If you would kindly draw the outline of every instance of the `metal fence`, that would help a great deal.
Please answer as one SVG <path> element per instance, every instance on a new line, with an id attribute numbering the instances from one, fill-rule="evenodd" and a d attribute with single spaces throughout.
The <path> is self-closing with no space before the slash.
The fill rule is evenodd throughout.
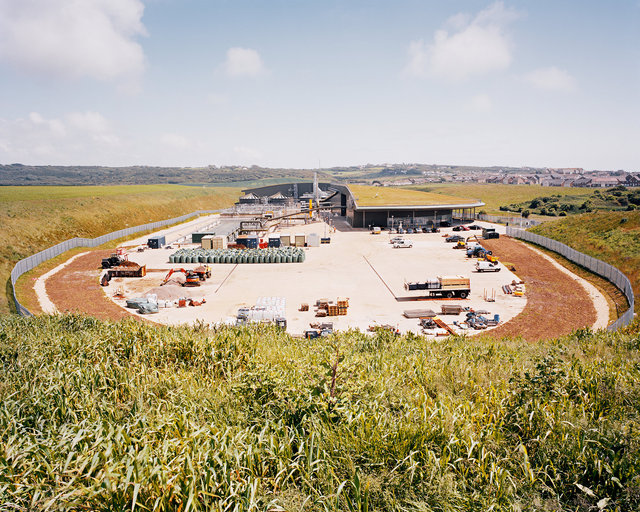
<path id="1" fill-rule="evenodd" d="M 542 224 L 542 222 L 527 218 L 519 217 L 496 216 L 492 215 L 482 214 L 476 214 L 476 219 L 484 221 L 502 224 L 506 224 L 508 226 L 517 226 L 526 228 L 536 226 Z"/>
<path id="2" fill-rule="evenodd" d="M 506 235 L 525 240 L 541 246 L 553 251 L 561 255 L 567 259 L 579 265 L 608 280 L 623 292 L 629 302 L 630 308 L 615 322 L 608 327 L 608 330 L 616 330 L 631 323 L 634 317 L 634 293 L 629 279 L 621 272 L 616 268 L 602 261 L 579 252 L 560 242 L 520 229 L 514 228 L 507 226 Z"/>
<path id="3" fill-rule="evenodd" d="M 51 259 L 71 249 L 81 247 L 97 247 L 107 242 L 131 235 L 142 231 L 153 230 L 170 225 L 182 222 L 202 214 L 210 214 L 217 213 L 221 210 L 200 210 L 170 219 L 131 227 L 106 234 L 96 238 L 80 238 L 78 237 L 64 241 L 17 262 L 11 273 L 12 295 L 18 315 L 29 316 L 32 314 L 18 300 L 15 293 L 15 283 L 21 275 L 31 270 L 42 263 Z"/>

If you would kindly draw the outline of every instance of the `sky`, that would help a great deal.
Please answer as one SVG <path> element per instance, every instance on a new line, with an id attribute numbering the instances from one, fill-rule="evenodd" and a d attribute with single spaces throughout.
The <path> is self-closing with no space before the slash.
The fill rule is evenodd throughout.
<path id="1" fill-rule="evenodd" d="M 587 169 L 640 171 L 640 0 L 499 0 L 0 0 L 0 162 L 36 165 L 177 166 L 236 165 L 295 168 L 309 168 L 387 163 L 412 163 L 491 166 L 580 167 Z"/>

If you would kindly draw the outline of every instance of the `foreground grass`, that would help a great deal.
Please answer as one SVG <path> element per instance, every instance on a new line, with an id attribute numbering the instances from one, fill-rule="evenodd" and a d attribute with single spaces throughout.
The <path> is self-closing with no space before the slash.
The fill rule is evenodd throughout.
<path id="1" fill-rule="evenodd" d="M 599 212 L 564 218 L 560 220 L 546 223 L 530 230 L 536 233 L 562 242 L 581 252 L 602 260 L 614 266 L 624 273 L 630 280 L 636 296 L 640 296 L 640 212 Z M 640 311 L 640 300 L 636 305 L 636 312 Z"/>
<path id="2" fill-rule="evenodd" d="M 239 195 L 241 190 L 235 188 L 187 187 L 168 185 L 130 186 L 50 187 L 0 187 L 0 278 L 4 284 L 8 282 L 11 270 L 17 261 L 62 241 L 75 237 L 94 237 L 123 228 L 174 217 L 199 209 L 217 209 L 232 205 Z M 9 311 L 10 286 L 6 285 L 4 294 L 0 294 L 0 313 Z"/>
<path id="3" fill-rule="evenodd" d="M 208 330 L 205 326 L 152 328 L 135 322 L 107 323 L 80 316 L 22 318 L 0 317 L 0 503 L 10 510 L 421 510 L 425 511 L 506 510 L 637 510 L 640 505 L 640 391 L 640 339 L 637 334 L 578 332 L 563 339 L 537 344 L 457 338 L 428 341 L 415 336 L 396 338 L 383 332 L 374 337 L 349 331 L 331 339 L 301 340 L 269 328 Z"/>

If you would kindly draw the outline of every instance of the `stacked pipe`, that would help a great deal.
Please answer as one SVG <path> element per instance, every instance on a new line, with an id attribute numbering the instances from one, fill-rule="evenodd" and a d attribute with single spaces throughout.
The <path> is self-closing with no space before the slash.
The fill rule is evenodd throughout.
<path id="1" fill-rule="evenodd" d="M 182 248 L 170 255 L 169 259 L 170 263 L 230 263 L 234 264 L 245 263 L 302 263 L 305 259 L 305 254 L 303 248 L 287 247 L 280 247 L 278 248 L 250 249 L 216 249 L 210 250 L 199 248 Z"/>

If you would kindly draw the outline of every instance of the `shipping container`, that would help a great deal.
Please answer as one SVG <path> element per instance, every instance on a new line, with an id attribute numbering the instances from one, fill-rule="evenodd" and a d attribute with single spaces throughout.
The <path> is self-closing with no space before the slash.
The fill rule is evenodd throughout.
<path id="1" fill-rule="evenodd" d="M 213 235 L 208 235 L 201 238 L 201 247 L 206 250 L 210 250 L 214 248 L 213 245 Z"/>
<path id="2" fill-rule="evenodd" d="M 291 235 L 289 234 L 282 234 L 280 237 L 281 242 L 281 246 L 290 246 L 291 244 Z"/>
<path id="3" fill-rule="evenodd" d="M 216 234 L 215 232 L 211 231 L 205 231 L 201 232 L 195 232 L 191 234 L 191 242 L 197 244 L 201 243 L 202 238 L 206 236 L 212 236 Z"/>
<path id="4" fill-rule="evenodd" d="M 162 247 L 166 245 L 166 243 L 165 236 L 153 236 L 155 237 L 150 237 L 147 242 L 147 246 L 152 249 L 157 249 Z"/>
<path id="5" fill-rule="evenodd" d="M 273 236 L 269 236 L 268 242 L 268 246 L 270 247 L 277 248 L 281 246 L 281 237 L 278 235 L 271 235 Z"/>
<path id="6" fill-rule="evenodd" d="M 296 234 L 294 240 L 295 238 L 295 247 L 304 247 L 306 242 L 306 236 L 303 234 Z"/>

